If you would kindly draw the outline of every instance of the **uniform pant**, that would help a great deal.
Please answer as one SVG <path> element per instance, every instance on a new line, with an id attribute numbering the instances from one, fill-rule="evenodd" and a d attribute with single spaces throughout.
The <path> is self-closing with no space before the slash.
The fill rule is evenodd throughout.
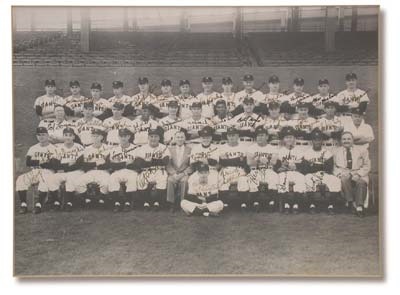
<path id="1" fill-rule="evenodd" d="M 268 184 L 268 189 L 272 190 L 276 190 L 278 189 L 279 181 L 279 177 L 277 173 L 270 169 L 253 169 L 247 176 L 249 187 L 249 191 L 252 192 L 258 192 L 260 184 Z"/>
<path id="2" fill-rule="evenodd" d="M 324 184 L 328 188 L 329 192 L 333 192 L 336 193 L 341 191 L 341 180 L 337 177 L 333 175 L 325 173 L 314 173 L 310 174 L 305 175 L 306 188 L 306 192 L 314 192 L 318 191 L 318 185 L 320 184 Z"/>
<path id="3" fill-rule="evenodd" d="M 55 174 L 50 170 L 46 169 L 42 169 L 38 168 L 40 169 L 34 169 L 19 176 L 18 177 L 16 181 L 16 190 L 19 191 L 26 191 L 33 185 L 38 184 L 38 190 L 41 192 L 48 192 L 49 190 L 48 183 L 48 179 L 51 175 Z"/>
<path id="4" fill-rule="evenodd" d="M 120 187 L 121 183 L 125 183 L 126 187 L 126 191 L 127 193 L 131 192 L 135 192 L 137 189 L 137 183 L 138 175 L 135 171 L 127 169 L 122 169 L 116 171 L 112 173 L 109 179 L 108 188 L 110 192 L 116 192 L 120 190 Z"/>
<path id="5" fill-rule="evenodd" d="M 304 193 L 306 190 L 305 179 L 304 175 L 296 171 L 286 171 L 288 172 L 283 172 L 279 173 L 279 182 L 278 193 L 286 193 L 291 191 L 290 187 L 293 187 L 293 192 L 300 193 Z"/>
<path id="6" fill-rule="evenodd" d="M 188 178 L 188 176 L 184 176 L 178 180 L 175 179 L 171 176 L 169 176 L 167 182 L 167 201 L 174 204 L 177 199 L 183 200 L 186 194 L 188 183 L 187 184 Z M 177 191 L 179 192 L 177 195 Z"/>
<path id="7" fill-rule="evenodd" d="M 91 183 L 96 183 L 99 187 L 101 193 L 103 194 L 107 194 L 108 192 L 108 185 L 110 177 L 110 173 L 104 170 L 90 170 L 80 177 L 78 184 L 76 188 L 76 192 L 79 194 L 84 194 L 87 190 L 87 185 Z"/>
<path id="8" fill-rule="evenodd" d="M 241 192 L 245 192 L 249 191 L 249 185 L 247 180 L 246 173 L 243 168 L 237 167 L 224 167 L 226 168 L 222 168 L 218 176 L 219 191 L 228 191 L 231 184 L 236 184 L 237 186 L 237 191 Z"/>
<path id="9" fill-rule="evenodd" d="M 217 200 L 209 203 L 207 203 L 207 209 L 208 209 L 210 213 L 217 214 L 221 212 L 223 210 L 224 206 L 223 202 L 221 200 Z M 186 200 L 182 200 L 181 203 L 181 207 L 184 212 L 188 215 L 191 215 L 196 208 L 200 204 Z"/>
<path id="10" fill-rule="evenodd" d="M 80 179 L 84 174 L 85 173 L 81 170 L 77 170 L 75 171 L 65 172 L 61 172 L 53 174 L 48 177 L 48 183 L 49 191 L 57 191 L 62 183 L 65 182 L 65 188 L 66 192 L 72 192 L 76 191 L 76 189 L 80 180 Z"/>
<path id="11" fill-rule="evenodd" d="M 147 169 L 140 173 L 137 177 L 137 189 L 140 190 L 146 190 L 148 187 L 149 183 L 153 183 L 154 182 L 157 190 L 166 190 L 167 188 L 167 181 L 168 175 L 165 169 L 161 168 L 159 169 Z"/>
<path id="12" fill-rule="evenodd" d="M 361 178 L 357 181 L 353 181 L 350 177 L 343 176 L 341 177 L 342 191 L 343 195 L 347 202 L 355 202 L 356 206 L 363 206 L 366 198 L 368 189 L 368 185 L 366 181 Z"/>

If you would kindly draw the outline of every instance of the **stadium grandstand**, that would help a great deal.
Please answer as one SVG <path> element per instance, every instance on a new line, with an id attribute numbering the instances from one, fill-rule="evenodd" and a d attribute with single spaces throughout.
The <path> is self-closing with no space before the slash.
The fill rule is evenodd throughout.
<path id="1" fill-rule="evenodd" d="M 296 7 L 224 7 L 212 8 L 124 7 L 36 8 L 17 7 L 13 12 L 13 66 L 56 66 L 93 67 L 110 66 L 129 67 L 133 66 L 236 67 L 249 67 L 315 65 L 377 65 L 378 55 L 378 11 L 376 7 L 351 6 L 345 7 L 322 6 Z"/>

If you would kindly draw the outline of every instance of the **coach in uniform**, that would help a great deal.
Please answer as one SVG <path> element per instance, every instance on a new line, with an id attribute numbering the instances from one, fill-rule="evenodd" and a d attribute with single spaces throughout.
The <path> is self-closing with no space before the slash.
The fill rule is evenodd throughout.
<path id="1" fill-rule="evenodd" d="M 56 89 L 56 85 L 55 80 L 45 80 L 45 90 L 46 94 L 37 98 L 34 103 L 34 108 L 36 113 L 41 120 L 50 118 L 54 118 L 54 110 L 56 105 L 65 105 L 65 100 L 61 97 L 55 94 Z"/>

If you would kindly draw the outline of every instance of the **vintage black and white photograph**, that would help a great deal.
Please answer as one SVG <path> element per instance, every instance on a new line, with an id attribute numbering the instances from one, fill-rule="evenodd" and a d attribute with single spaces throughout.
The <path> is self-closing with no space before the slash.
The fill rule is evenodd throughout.
<path id="1" fill-rule="evenodd" d="M 379 35 L 379 6 L 154 7 L 14 6 L 12 10 L 12 45 L 14 152 L 14 277 L 127 276 L 163 277 L 177 276 L 382 277 L 380 214 L 380 145 Z"/>

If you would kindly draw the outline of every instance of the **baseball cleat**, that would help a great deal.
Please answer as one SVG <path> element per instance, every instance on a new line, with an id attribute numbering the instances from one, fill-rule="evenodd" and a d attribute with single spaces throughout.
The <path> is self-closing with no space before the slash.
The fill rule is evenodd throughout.
<path id="1" fill-rule="evenodd" d="M 73 208 L 73 206 L 71 202 L 67 202 L 65 206 L 65 211 L 67 212 L 71 212 Z"/>
<path id="2" fill-rule="evenodd" d="M 127 201 L 124 205 L 123 211 L 126 212 L 132 211 L 131 210 L 131 204 L 128 202 Z"/>
<path id="3" fill-rule="evenodd" d="M 209 217 L 210 216 L 210 212 L 203 212 L 203 216 L 205 217 Z"/>
<path id="4" fill-rule="evenodd" d="M 53 210 L 56 211 L 60 211 L 61 207 L 61 204 L 57 201 L 55 201 L 53 205 Z"/>
<path id="5" fill-rule="evenodd" d="M 119 203 L 115 203 L 114 205 L 113 212 L 116 213 L 120 212 L 121 210 L 121 205 Z"/>
<path id="6" fill-rule="evenodd" d="M 26 203 L 22 203 L 24 204 L 21 204 L 19 211 L 19 214 L 26 214 L 28 210 L 27 211 L 27 207 Z"/>
<path id="7" fill-rule="evenodd" d="M 331 206 L 329 206 L 328 209 L 328 214 L 331 215 L 335 215 L 335 212 L 333 207 Z"/>
<path id="8" fill-rule="evenodd" d="M 150 209 L 150 207 L 149 203 L 145 202 L 143 206 L 144 206 L 144 210 L 147 211 L 151 210 Z"/>
<path id="9" fill-rule="evenodd" d="M 317 213 L 316 208 L 314 205 L 311 205 L 309 209 L 309 213 L 312 214 L 316 214 Z"/>
<path id="10" fill-rule="evenodd" d="M 299 213 L 299 209 L 297 205 L 298 204 L 295 204 L 292 209 L 293 214 L 298 214 Z"/>
<path id="11" fill-rule="evenodd" d="M 285 203 L 284 206 L 283 213 L 286 215 L 290 214 L 290 205 L 287 203 Z"/>
<path id="12" fill-rule="evenodd" d="M 260 204 L 258 202 L 254 202 L 253 204 L 253 208 L 256 213 L 259 213 L 260 211 Z"/>
<path id="13" fill-rule="evenodd" d="M 357 207 L 356 211 L 356 215 L 361 218 L 365 216 L 365 215 L 364 211 L 362 207 Z"/>
<path id="14" fill-rule="evenodd" d="M 246 212 L 247 210 L 247 205 L 244 203 L 242 203 L 241 206 L 241 210 L 242 212 Z"/>
<path id="15" fill-rule="evenodd" d="M 155 212 L 159 211 L 160 207 L 159 203 L 158 202 L 154 202 L 153 205 L 153 209 Z"/>
<path id="16" fill-rule="evenodd" d="M 35 205 L 33 209 L 33 213 L 36 214 L 40 214 L 42 211 L 41 206 Z"/>

